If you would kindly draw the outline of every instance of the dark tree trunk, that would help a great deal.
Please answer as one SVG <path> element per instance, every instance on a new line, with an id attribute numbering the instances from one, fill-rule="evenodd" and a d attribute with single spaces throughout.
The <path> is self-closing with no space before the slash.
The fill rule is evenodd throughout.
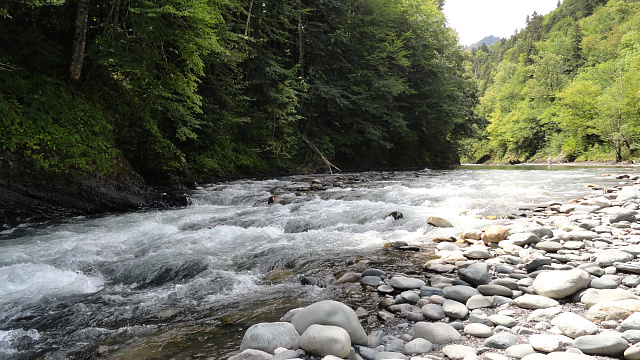
<path id="1" fill-rule="evenodd" d="M 75 33 L 72 48 L 72 55 L 70 69 L 70 79 L 76 83 L 79 83 L 82 70 L 83 61 L 85 50 L 88 25 L 88 5 L 86 0 L 79 0 L 77 4 L 77 11 L 75 27 Z"/>

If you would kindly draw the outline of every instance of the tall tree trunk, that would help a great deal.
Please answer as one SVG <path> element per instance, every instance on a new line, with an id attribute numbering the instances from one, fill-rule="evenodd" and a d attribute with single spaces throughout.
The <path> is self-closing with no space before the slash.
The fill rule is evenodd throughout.
<path id="1" fill-rule="evenodd" d="M 79 83 L 82 70 L 83 61 L 86 43 L 86 39 L 88 27 L 88 7 L 87 0 L 78 0 L 77 7 L 77 11 L 75 27 L 75 33 L 72 48 L 72 55 L 70 69 L 70 76 L 72 81 Z"/>
<path id="2" fill-rule="evenodd" d="M 300 70 L 300 77 L 303 78 L 305 74 L 304 69 L 303 36 L 302 13 L 302 7 L 301 0 L 299 0 L 298 3 L 298 54 Z"/>
<path id="3" fill-rule="evenodd" d="M 253 3 L 255 1 L 251 0 L 249 6 L 249 8 L 247 14 L 246 26 L 245 29 L 244 36 L 247 37 L 250 35 L 250 27 L 251 15 Z"/>

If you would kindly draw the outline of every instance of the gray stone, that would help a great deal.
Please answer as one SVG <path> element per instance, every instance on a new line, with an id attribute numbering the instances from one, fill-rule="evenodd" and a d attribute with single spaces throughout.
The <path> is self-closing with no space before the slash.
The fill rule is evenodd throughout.
<path id="1" fill-rule="evenodd" d="M 572 343 L 571 339 L 570 339 L 565 336 L 558 335 L 540 334 L 534 334 L 529 338 L 529 342 L 534 349 L 538 351 L 549 353 L 563 350 Z"/>
<path id="2" fill-rule="evenodd" d="M 404 345 L 403 353 L 407 355 L 428 353 L 432 351 L 434 346 L 430 341 L 421 338 L 417 338 L 412 340 Z"/>
<path id="3" fill-rule="evenodd" d="M 348 272 L 344 274 L 333 283 L 335 284 L 356 283 L 361 279 L 362 275 L 361 273 Z"/>
<path id="4" fill-rule="evenodd" d="M 426 286 L 424 286 L 420 288 L 420 295 L 423 297 L 428 297 L 434 295 L 442 295 L 442 293 L 443 293 L 441 288 Z"/>
<path id="5" fill-rule="evenodd" d="M 512 317 L 504 315 L 496 314 L 497 315 L 493 315 L 489 316 L 489 320 L 495 324 L 496 325 L 500 326 L 504 326 L 508 328 L 515 327 L 513 326 L 517 325 L 517 321 Z"/>
<path id="6" fill-rule="evenodd" d="M 420 300 L 420 295 L 417 293 L 413 291 L 409 290 L 410 291 L 405 291 L 400 294 L 401 297 L 407 302 L 413 304 L 417 303 L 418 300 Z"/>
<path id="7" fill-rule="evenodd" d="M 250 349 L 246 349 L 239 354 L 229 357 L 228 360 L 269 360 L 273 357 L 271 354 L 260 350 Z"/>
<path id="8" fill-rule="evenodd" d="M 558 327 L 562 334 L 574 339 L 581 336 L 590 335 L 594 334 L 598 331 L 598 327 L 595 324 L 581 316 L 574 313 L 566 312 L 559 315 L 552 320 L 551 319 L 551 324 Z"/>
<path id="9" fill-rule="evenodd" d="M 640 344 L 634 344 L 634 345 L 630 347 L 624 351 L 624 358 L 627 360 L 640 360 Z"/>
<path id="10" fill-rule="evenodd" d="M 597 255 L 595 262 L 601 267 L 611 266 L 615 263 L 625 263 L 635 258 L 634 256 L 626 252 L 615 250 L 608 250 L 610 251 L 605 251 Z"/>
<path id="11" fill-rule="evenodd" d="M 423 306 L 421 310 L 423 315 L 428 319 L 433 320 L 440 320 L 444 318 L 446 316 L 441 305 L 435 304 L 427 304 Z"/>
<path id="12" fill-rule="evenodd" d="M 618 271 L 631 273 L 636 274 L 640 274 L 640 264 L 633 262 L 626 263 L 622 262 L 617 262 L 612 265 L 618 270 Z"/>
<path id="13" fill-rule="evenodd" d="M 611 279 L 603 278 L 593 278 L 589 283 L 589 288 L 602 289 L 615 289 L 619 286 L 617 282 Z"/>
<path id="14" fill-rule="evenodd" d="M 446 344 L 460 340 L 460 333 L 449 324 L 441 323 L 417 322 L 413 328 L 413 338 L 422 338 L 427 340 L 434 344 Z"/>
<path id="15" fill-rule="evenodd" d="M 390 285 L 385 284 L 377 287 L 377 291 L 386 294 L 390 294 L 394 292 L 396 290 Z"/>
<path id="16" fill-rule="evenodd" d="M 634 295 L 628 291 L 623 289 L 587 289 L 582 295 L 580 299 L 581 302 L 584 303 L 587 309 L 591 308 L 595 304 L 614 301 L 630 299 L 637 299 Z"/>
<path id="17" fill-rule="evenodd" d="M 313 324 L 338 326 L 346 330 L 349 334 L 352 344 L 365 345 L 368 343 L 367 336 L 354 311 L 346 305 L 336 301 L 330 300 L 324 300 L 310 305 L 304 308 L 294 315 L 291 322 L 295 327 L 299 334 L 304 333 L 307 328 Z"/>
<path id="18" fill-rule="evenodd" d="M 363 277 L 368 276 L 386 277 L 386 275 L 385 271 L 378 269 L 370 268 L 363 271 L 362 274 Z"/>
<path id="19" fill-rule="evenodd" d="M 429 217 L 427 221 L 428 224 L 434 226 L 434 227 L 447 228 L 453 227 L 453 224 L 447 220 L 443 219 L 444 218 L 437 217 L 433 216 L 435 217 Z"/>
<path id="20" fill-rule="evenodd" d="M 640 330 L 627 330 L 622 333 L 623 338 L 632 344 L 635 344 L 640 342 Z"/>
<path id="21" fill-rule="evenodd" d="M 525 295 L 519 297 L 514 300 L 514 304 L 519 307 L 527 309 L 540 309 L 554 307 L 560 304 L 555 300 L 544 296 L 538 295 L 525 294 Z"/>
<path id="22" fill-rule="evenodd" d="M 579 269 L 572 269 L 574 270 L 562 271 L 552 271 L 540 273 L 535 279 L 533 283 L 533 287 L 537 294 L 554 299 L 560 299 L 571 295 L 582 289 L 586 288 L 590 281 L 590 276 L 586 271 Z"/>
<path id="23" fill-rule="evenodd" d="M 548 257 L 540 256 L 542 257 L 538 257 L 531 259 L 530 260 L 530 261 L 525 262 L 525 269 L 529 272 L 531 272 L 544 265 L 551 265 L 552 263 L 552 259 Z"/>
<path id="24" fill-rule="evenodd" d="M 633 313 L 623 321 L 622 322 L 618 331 L 623 332 L 630 330 L 640 330 L 640 313 Z"/>
<path id="25" fill-rule="evenodd" d="M 530 314 L 527 319 L 527 322 L 549 322 L 555 317 L 562 312 L 562 307 L 558 306 L 559 307 L 553 307 L 541 309 L 537 309 Z"/>
<path id="26" fill-rule="evenodd" d="M 520 359 L 530 354 L 532 354 L 536 352 L 530 344 L 516 344 L 518 345 L 513 345 L 509 347 L 505 350 L 507 354 L 508 355 L 514 358 Z"/>
<path id="27" fill-rule="evenodd" d="M 495 303 L 495 297 L 491 296 L 475 295 L 468 299 L 466 303 L 466 307 L 470 310 L 476 309 L 483 308 L 493 307 Z"/>
<path id="28" fill-rule="evenodd" d="M 404 348 L 404 341 L 401 339 L 396 339 L 392 341 L 385 347 L 385 352 L 402 352 Z"/>
<path id="29" fill-rule="evenodd" d="M 360 347 L 359 346 L 358 351 L 361 357 L 368 360 L 374 360 L 376 355 L 378 354 L 378 351 L 375 349 L 367 347 Z"/>
<path id="30" fill-rule="evenodd" d="M 313 324 L 306 329 L 300 337 L 300 348 L 313 355 L 322 356 L 333 355 L 344 359 L 350 353 L 351 347 L 351 340 L 349 335 L 346 330 L 341 327 Z"/>
<path id="31" fill-rule="evenodd" d="M 489 285 L 495 285 L 502 286 L 506 287 L 511 290 L 519 290 L 518 286 L 517 281 L 507 278 L 501 278 L 499 279 L 493 280 L 492 283 L 488 284 Z M 492 294 L 495 295 L 500 295 L 498 294 Z M 485 286 L 487 285 L 482 285 Z M 488 294 L 483 294 L 486 295 Z M 504 296 L 506 295 L 501 295 Z"/>
<path id="32" fill-rule="evenodd" d="M 477 354 L 477 350 L 471 347 L 463 345 L 448 345 L 443 347 L 442 351 L 449 359 L 454 360 L 461 360 L 466 358 L 467 354 L 473 354 L 473 355 Z"/>
<path id="33" fill-rule="evenodd" d="M 506 332 L 502 332 L 494 335 L 490 337 L 484 341 L 483 345 L 490 348 L 505 349 L 516 344 L 517 340 L 516 335 Z"/>
<path id="34" fill-rule="evenodd" d="M 621 356 L 630 344 L 618 334 L 604 333 L 603 334 L 582 336 L 574 340 L 574 346 L 583 352 L 587 354 L 610 356 Z"/>
<path id="35" fill-rule="evenodd" d="M 251 326 L 245 333 L 240 346 L 240 351 L 251 349 L 260 350 L 271 354 L 277 348 L 281 347 L 295 349 L 299 348 L 299 342 L 300 336 L 296 329 L 291 323 L 283 322 L 277 322 L 275 323 L 260 323 Z"/>
<path id="36" fill-rule="evenodd" d="M 379 346 L 382 342 L 383 337 L 385 333 L 381 330 L 371 332 L 368 336 L 368 342 L 367 346 L 368 346 L 373 348 Z"/>
<path id="37" fill-rule="evenodd" d="M 487 326 L 491 327 L 495 325 L 486 315 L 482 314 L 476 314 L 473 312 L 469 315 L 468 322 L 471 323 L 476 323 L 483 324 Z"/>
<path id="38" fill-rule="evenodd" d="M 610 216 L 608 221 L 612 224 L 617 223 L 624 221 L 626 221 L 632 223 L 637 221 L 636 216 L 636 211 L 630 210 L 625 210 L 621 212 Z"/>
<path id="39" fill-rule="evenodd" d="M 421 287 L 426 285 L 424 281 L 419 279 L 412 278 L 399 276 L 395 276 L 390 279 L 390 285 L 394 287 L 395 289 L 400 290 L 405 290 L 420 289 Z"/>
<path id="40" fill-rule="evenodd" d="M 488 272 L 488 264 L 484 263 L 474 263 L 468 267 L 458 270 L 458 275 L 460 279 L 474 286 L 476 286 L 484 284 L 488 284 L 491 280 L 490 276 Z"/>
<path id="41" fill-rule="evenodd" d="M 380 352 L 376 354 L 375 359 L 376 360 L 396 359 L 401 360 L 406 360 L 406 356 L 400 353 L 394 352 Z"/>
<path id="42" fill-rule="evenodd" d="M 487 248 L 483 246 L 469 246 L 471 247 L 466 248 L 463 253 L 464 256 L 470 259 L 488 259 L 492 257 L 491 253 L 488 248 Z"/>
<path id="43" fill-rule="evenodd" d="M 380 285 L 380 284 L 382 280 L 380 277 L 376 276 L 364 276 L 360 279 L 360 283 L 365 285 L 376 286 Z"/>
<path id="44" fill-rule="evenodd" d="M 458 301 L 458 302 L 465 303 L 471 296 L 476 295 L 480 295 L 480 292 L 474 288 L 469 286 L 459 285 L 455 285 L 453 286 L 448 286 L 443 289 L 443 296 L 446 298 Z"/>
<path id="45" fill-rule="evenodd" d="M 493 330 L 488 326 L 483 324 L 477 323 L 470 323 L 464 327 L 464 332 L 469 335 L 482 338 L 487 338 L 493 335 Z"/>
<path id="46" fill-rule="evenodd" d="M 567 241 L 577 241 L 592 240 L 598 237 L 598 234 L 594 232 L 590 231 L 572 231 L 567 234 L 567 239 L 564 240 Z"/>
<path id="47" fill-rule="evenodd" d="M 483 295 L 487 296 L 500 295 L 498 296 L 513 297 L 513 291 L 509 288 L 505 286 L 494 284 L 488 284 L 478 285 L 477 290 Z M 517 283 L 513 282 L 516 286 L 517 290 Z"/>
<path id="48" fill-rule="evenodd" d="M 463 304 L 454 300 L 446 299 L 442 307 L 444 314 L 450 317 L 458 319 L 462 319 L 466 318 L 469 312 L 468 308 Z"/>
<path id="49" fill-rule="evenodd" d="M 540 237 L 535 234 L 531 233 L 517 233 L 509 236 L 508 239 L 513 245 L 520 246 L 524 246 L 528 244 L 537 243 L 541 242 L 541 241 Z"/>
<path id="50" fill-rule="evenodd" d="M 543 250 L 549 252 L 556 252 L 560 250 L 564 249 L 563 245 L 557 242 L 551 241 L 546 241 L 544 242 L 540 242 L 536 244 L 536 248 L 540 250 Z"/>

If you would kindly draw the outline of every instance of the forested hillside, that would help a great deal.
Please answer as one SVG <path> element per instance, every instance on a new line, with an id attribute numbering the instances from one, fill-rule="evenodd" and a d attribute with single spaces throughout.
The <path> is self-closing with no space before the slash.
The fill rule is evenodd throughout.
<path id="1" fill-rule="evenodd" d="M 508 40 L 504 39 L 490 47 L 484 46 L 473 52 L 472 71 L 478 82 L 479 94 L 478 114 L 488 121 L 488 125 L 479 127 L 477 139 L 468 139 L 464 155 L 466 161 L 527 161 L 551 157 L 556 161 L 591 160 L 635 160 L 640 154 L 640 3 L 636 0 L 565 0 L 556 10 L 544 16 L 532 15 L 526 28 Z"/>
<path id="2" fill-rule="evenodd" d="M 221 176 L 328 169 L 323 157 L 342 169 L 386 168 L 457 163 L 456 141 L 470 133 L 475 92 L 472 80 L 464 76 L 466 54 L 459 49 L 454 31 L 446 27 L 440 1 L 410 0 L 276 0 L 272 1 L 200 0 L 24 0 L 0 2 L 0 145 L 4 158 L 19 159 L 41 173 L 63 174 L 72 173 L 95 178 L 108 177 L 129 171 L 128 164 L 151 185 L 169 185 Z"/>

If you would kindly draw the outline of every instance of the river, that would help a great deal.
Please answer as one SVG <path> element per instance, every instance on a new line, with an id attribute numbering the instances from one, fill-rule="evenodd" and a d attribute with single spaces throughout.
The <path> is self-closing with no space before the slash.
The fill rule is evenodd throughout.
<path id="1" fill-rule="evenodd" d="M 543 202 L 568 200 L 593 192 L 586 184 L 613 186 L 618 181 L 601 174 L 633 173 L 633 168 L 518 166 L 495 167 L 469 166 L 450 171 L 432 170 L 286 177 L 268 180 L 244 180 L 203 186 L 190 194 L 193 204 L 185 208 L 77 218 L 41 224 L 29 224 L 0 232 L 0 359 L 122 358 L 135 359 L 222 359 L 238 348 L 245 328 L 259 321 L 276 321 L 286 311 L 329 296 L 322 286 L 327 269 L 339 269 L 359 256 L 378 252 L 386 243 L 402 240 L 412 244 L 427 241 L 433 237 L 455 235 L 463 230 L 488 226 L 487 215 L 503 216 L 517 211 L 520 207 Z M 425 224 L 429 216 L 444 217 L 456 227 L 438 230 Z M 314 179 L 326 184 L 326 190 L 307 191 Z M 403 218 L 395 221 L 387 215 L 394 211 L 403 212 Z M 276 193 L 280 202 L 267 206 L 267 198 Z"/>

